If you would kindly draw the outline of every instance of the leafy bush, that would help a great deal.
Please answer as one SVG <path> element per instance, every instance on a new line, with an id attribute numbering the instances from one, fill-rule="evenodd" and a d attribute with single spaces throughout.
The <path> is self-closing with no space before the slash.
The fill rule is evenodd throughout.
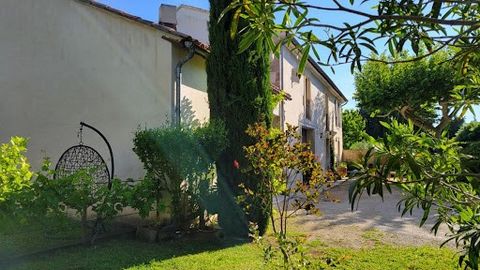
<path id="1" fill-rule="evenodd" d="M 134 151 L 143 163 L 147 173 L 144 183 L 140 184 L 136 189 L 141 190 L 150 189 L 148 193 L 138 194 L 137 202 L 134 206 L 140 209 L 144 217 L 150 210 L 155 209 L 158 214 L 163 206 L 161 203 L 166 191 L 169 196 L 171 212 L 174 224 L 179 227 L 185 229 L 192 225 L 194 220 L 198 217 L 202 218 L 205 204 L 211 194 L 213 177 L 212 173 L 214 161 L 226 145 L 226 134 L 222 124 L 213 122 L 197 128 L 164 126 L 160 128 L 140 130 L 136 132 L 134 140 Z"/>
<path id="2" fill-rule="evenodd" d="M 456 136 L 457 141 L 464 142 L 480 141 L 480 122 L 471 122 L 461 127 Z"/>
<path id="3" fill-rule="evenodd" d="M 472 122 L 463 126 L 457 134 L 456 138 L 461 144 L 463 148 L 461 152 L 465 155 L 462 158 L 462 165 L 464 169 L 470 172 L 475 173 L 480 173 L 480 122 Z M 480 189 L 480 182 L 476 184 Z"/>
<path id="4" fill-rule="evenodd" d="M 342 110 L 342 123 L 343 131 L 344 145 L 345 149 L 352 149 L 351 146 L 359 142 L 363 139 L 365 135 L 366 125 L 366 120 L 362 116 L 358 110 Z"/>
<path id="5" fill-rule="evenodd" d="M 6 200 L 7 200 L 10 195 L 17 192 L 30 185 L 30 181 L 33 174 L 30 170 L 30 166 L 26 157 L 25 156 L 27 141 L 25 138 L 17 137 L 12 137 L 9 143 L 0 145 L 0 204 Z"/>
<path id="6" fill-rule="evenodd" d="M 424 214 L 420 226 L 424 224 L 430 215 L 431 211 L 436 211 L 436 222 L 432 229 L 435 234 L 441 224 L 446 224 L 451 233 L 449 241 L 455 241 L 456 245 L 462 248 L 459 263 L 464 264 L 466 268 L 477 269 L 480 255 L 480 199 L 478 191 L 475 187 L 475 183 L 479 183 L 480 175 L 466 171 L 462 166 L 459 143 L 452 139 L 444 138 L 437 138 L 427 133 L 416 131 L 411 121 L 407 126 L 394 121 L 390 123 L 382 123 L 388 130 L 385 138 L 374 143 L 374 147 L 367 152 L 357 181 L 353 182 L 349 192 L 349 197 L 353 207 L 364 192 L 368 194 L 377 194 L 383 197 L 385 188 L 391 193 L 391 185 L 400 186 L 406 195 L 398 204 L 402 214 L 411 213 L 415 207 L 422 209 Z M 369 159 L 376 159 L 372 167 L 368 166 Z"/>
<path id="7" fill-rule="evenodd" d="M 357 142 L 351 145 L 350 148 L 352 150 L 367 150 L 371 148 L 372 146 L 372 145 L 369 141 L 363 140 L 364 141 Z"/>
<path id="8" fill-rule="evenodd" d="M 290 239 L 287 235 L 288 218 L 303 209 L 309 213 L 316 213 L 315 205 L 319 203 L 321 190 L 325 181 L 321 168 L 308 144 L 302 143 L 297 128 L 289 125 L 285 132 L 269 130 L 262 124 L 257 124 L 247 129 L 247 133 L 256 140 L 255 144 L 245 148 L 247 158 L 250 162 L 251 170 L 261 177 L 263 189 L 252 190 L 244 187 L 247 195 L 239 199 L 247 203 L 246 213 L 251 210 L 248 206 L 250 201 L 256 200 L 262 202 L 264 206 L 271 209 L 269 216 L 276 239 L 276 246 L 260 241 L 258 231 L 255 232 L 255 239 L 264 246 L 265 257 L 268 262 L 275 256 L 281 256 L 284 269 L 302 269 L 308 264 L 299 239 Z M 276 206 L 276 211 L 279 215 L 278 220 L 274 215 L 273 207 Z M 273 196 L 274 204 L 269 202 Z"/>
<path id="9" fill-rule="evenodd" d="M 40 220 L 64 220 L 67 216 L 67 210 L 72 209 L 81 217 L 85 235 L 86 235 L 88 227 L 87 220 L 87 210 L 90 209 L 97 215 L 98 220 L 107 221 L 111 219 L 120 212 L 127 205 L 128 187 L 122 183 L 117 179 L 113 180 L 110 190 L 107 185 L 97 185 L 91 175 L 93 175 L 92 170 L 80 170 L 69 176 L 58 179 L 53 179 L 54 172 L 50 168 L 50 161 L 46 159 L 40 172 L 36 173 L 35 179 L 31 182 L 29 186 L 15 193 L 10 196 L 4 213 L 20 220 L 26 224 L 33 224 Z"/>
<path id="10" fill-rule="evenodd" d="M 118 180 L 114 180 L 110 188 L 106 185 L 98 185 L 92 177 L 95 168 L 87 170 L 80 170 L 69 176 L 58 179 L 53 179 L 54 171 L 50 170 L 51 162 L 45 158 L 41 171 L 34 174 L 30 171 L 30 166 L 24 155 L 26 148 L 26 140 L 19 137 L 13 137 L 9 144 L 0 145 L 0 217 L 11 217 L 25 224 L 32 224 L 38 221 L 59 220 L 66 219 L 68 209 L 76 210 L 82 219 L 83 227 L 87 229 L 87 209 L 91 208 L 100 220 L 109 220 L 119 213 L 127 203 L 128 192 L 127 187 Z"/>
<path id="11" fill-rule="evenodd" d="M 462 154 L 467 155 L 462 158 L 462 164 L 465 170 L 467 170 L 473 173 L 480 173 L 480 141 L 475 141 L 477 142 L 472 142 L 466 143 L 463 147 Z"/>
<path id="12" fill-rule="evenodd" d="M 130 206 L 139 211 L 139 215 L 143 218 L 147 218 L 153 210 L 156 214 L 156 220 L 157 226 L 160 222 L 160 213 L 165 211 L 166 207 L 164 195 L 165 189 L 161 182 L 161 178 L 154 178 L 147 175 L 146 177 L 133 186 L 130 198 Z"/>

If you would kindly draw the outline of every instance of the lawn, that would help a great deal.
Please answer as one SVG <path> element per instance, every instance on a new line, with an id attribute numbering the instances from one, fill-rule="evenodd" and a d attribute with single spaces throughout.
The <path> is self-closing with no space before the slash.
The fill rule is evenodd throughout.
<path id="1" fill-rule="evenodd" d="M 146 243 L 127 237 L 97 242 L 92 246 L 80 246 L 56 251 L 49 254 L 32 257 L 8 266 L 1 264 L 4 259 L 41 250 L 50 247 L 67 243 L 81 235 L 78 224 L 74 224 L 72 220 L 68 220 L 55 224 L 50 224 L 43 222 L 43 229 L 32 227 L 19 226 L 17 221 L 3 222 L 0 227 L 0 269 L 24 270 L 77 269 L 75 270 L 116 269 L 143 270 L 152 269 L 185 269 L 191 270 L 230 269 L 234 270 L 259 269 L 272 269 L 273 265 L 264 265 L 262 249 L 255 244 L 239 241 L 220 239 L 209 233 L 185 237 L 176 240 L 154 244 Z M 308 241 L 306 246 L 314 266 L 310 269 L 349 269 L 353 270 L 364 269 L 376 270 L 393 269 L 437 270 L 446 269 L 455 269 L 458 258 L 452 249 L 427 246 L 416 247 L 393 246 L 382 242 L 383 233 L 376 230 L 368 230 L 361 236 L 367 240 L 363 245 L 362 249 L 339 247 L 333 243 L 325 243 L 320 240 Z M 305 238 L 306 236 L 301 227 L 292 224 L 290 234 Z M 56 230 L 55 235 L 60 237 L 52 239 L 45 237 L 45 224 L 49 231 Z M 33 231 L 27 235 L 24 231 Z"/>
<path id="2" fill-rule="evenodd" d="M 80 247 L 56 252 L 50 255 L 34 258 L 6 269 L 40 269 L 127 269 L 131 270 L 162 269 L 196 269 L 200 270 L 217 269 L 269 269 L 273 267 L 263 264 L 261 249 L 254 244 L 237 242 L 226 243 L 219 240 L 192 240 L 187 239 L 157 244 L 149 244 L 130 239 L 119 239 L 101 243 L 88 247 Z M 456 269 L 457 258 L 452 250 L 433 247 L 397 247 L 385 245 L 377 245 L 367 249 L 331 248 L 318 241 L 313 241 L 307 244 L 316 264 L 325 266 L 325 269 L 349 269 L 353 270 L 364 269 L 378 270 L 391 269 L 439 270 L 444 269 Z"/>
<path id="3" fill-rule="evenodd" d="M 43 219 L 36 219 L 32 224 L 25 224 L 20 220 L 10 218 L 0 219 L 0 262 L 3 260 L 38 252 L 44 250 L 63 246 L 78 242 L 82 239 L 82 231 L 78 222 L 67 218 Z"/>

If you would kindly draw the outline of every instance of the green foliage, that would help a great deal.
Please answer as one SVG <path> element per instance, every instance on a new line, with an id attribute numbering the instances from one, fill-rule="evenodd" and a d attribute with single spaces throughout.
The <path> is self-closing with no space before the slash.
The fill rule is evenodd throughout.
<path id="1" fill-rule="evenodd" d="M 343 136 L 344 148 L 349 149 L 355 144 L 363 140 L 365 134 L 366 122 L 360 114 L 358 110 L 344 110 L 342 113 L 342 120 Z"/>
<path id="2" fill-rule="evenodd" d="M 160 128 L 140 130 L 135 134 L 134 143 L 134 151 L 143 163 L 147 173 L 145 179 L 133 189 L 132 205 L 139 210 L 141 215 L 145 217 L 154 209 L 158 214 L 165 209 L 165 193 L 168 193 L 169 204 L 174 223 L 181 228 L 186 229 L 191 226 L 195 218 L 202 216 L 205 208 L 203 201 L 207 201 L 213 192 L 212 181 L 214 177 L 212 173 L 214 161 L 226 146 L 226 135 L 223 125 L 218 122 L 212 122 L 204 126 L 193 129 L 186 127 L 176 127 L 165 126 Z"/>
<path id="3" fill-rule="evenodd" d="M 265 265 L 270 269 L 274 269 L 305 270 L 315 268 L 315 267 L 309 259 L 307 248 L 305 246 L 305 239 L 298 237 L 287 237 L 280 234 L 275 234 L 274 237 L 275 244 L 272 244 L 268 239 L 260 237 L 257 230 L 255 235 L 253 235 L 256 244 L 262 248 L 263 252 L 263 260 Z"/>
<path id="4" fill-rule="evenodd" d="M 353 150 L 367 150 L 371 148 L 372 146 L 372 145 L 369 141 L 365 140 L 357 142 L 352 145 L 351 145 L 350 149 Z"/>
<path id="5" fill-rule="evenodd" d="M 68 176 L 57 179 L 52 179 L 43 175 L 39 176 L 34 185 L 34 198 L 43 209 L 54 213 L 60 210 L 73 209 L 82 219 L 85 227 L 87 218 L 87 209 L 91 209 L 100 219 L 107 221 L 113 218 L 127 206 L 128 191 L 128 187 L 119 180 L 114 178 L 110 189 L 107 184 L 99 184 L 95 182 L 95 168 L 79 170 Z"/>
<path id="6" fill-rule="evenodd" d="M 161 183 L 159 178 L 154 178 L 147 176 L 145 178 L 139 181 L 132 188 L 129 202 L 131 207 L 139 211 L 139 215 L 143 218 L 148 218 L 151 212 L 155 210 L 156 216 L 156 222 L 159 223 L 160 221 L 160 213 L 165 212 L 167 208 L 165 194 L 166 189 L 162 183 Z"/>
<path id="7" fill-rule="evenodd" d="M 439 0 L 432 3 L 428 1 L 365 1 L 353 0 L 342 2 L 333 0 L 320 3 L 307 3 L 300 1 L 277 1 L 273 0 L 257 1 L 232 0 L 226 11 L 233 13 L 235 21 L 246 20 L 248 25 L 233 23 L 230 29 L 233 36 L 240 35 L 242 40 L 240 50 L 242 51 L 259 43 L 266 43 L 271 51 L 278 52 L 281 44 L 286 44 L 295 48 L 302 56 L 298 70 L 303 71 L 306 65 L 306 57 L 311 54 L 315 55 L 317 61 L 324 66 L 339 63 L 349 63 L 352 72 L 357 68 L 361 68 L 362 60 L 369 59 L 372 54 L 378 54 L 377 45 L 386 46 L 392 57 L 404 50 L 412 51 L 419 60 L 425 55 L 434 54 L 448 46 L 457 47 L 454 57 L 467 65 L 472 54 L 476 53 L 478 44 L 478 18 L 479 14 L 478 3 L 470 1 L 455 1 Z M 337 20 L 323 20 L 319 18 L 337 15 L 335 13 L 355 17 L 354 23 Z M 330 52 L 324 57 L 318 53 L 319 47 Z"/>
<path id="8" fill-rule="evenodd" d="M 480 254 L 479 234 L 480 198 L 476 186 L 480 180 L 480 175 L 462 170 L 460 148 L 459 143 L 453 139 L 443 138 L 436 138 L 429 134 L 416 131 L 412 123 L 405 125 L 394 121 L 390 124 L 382 123 L 388 130 L 387 136 L 382 140 L 376 141 L 371 139 L 374 145 L 365 156 L 363 166 L 357 180 L 352 185 L 348 194 L 353 207 L 365 191 L 368 195 L 377 194 L 384 197 L 384 188 L 391 193 L 391 185 L 400 186 L 406 195 L 398 204 L 399 209 L 403 215 L 411 212 L 416 208 L 422 209 L 424 214 L 419 226 L 424 224 L 432 211 L 437 211 L 436 222 L 432 230 L 435 234 L 441 224 L 446 224 L 451 233 L 451 239 L 463 250 L 459 262 L 472 269 L 478 269 L 478 259 Z M 367 166 L 371 158 L 375 161 L 373 167 Z"/>
<path id="9" fill-rule="evenodd" d="M 228 0 L 210 0 L 210 20 L 209 28 L 210 52 L 207 61 L 207 73 L 208 95 L 211 118 L 224 121 L 227 133 L 228 145 L 217 161 L 220 214 L 219 223 L 227 233 L 246 237 L 248 233 L 248 224 L 247 219 L 256 223 L 265 230 L 268 222 L 268 210 L 259 205 L 254 207 L 258 210 L 252 211 L 246 218 L 241 208 L 235 203 L 235 197 L 243 192 L 237 187 L 242 183 L 252 189 L 263 188 L 257 185 L 261 182 L 255 174 L 238 170 L 233 165 L 236 161 L 241 167 L 248 163 L 244 155 L 243 147 L 254 144 L 254 140 L 244 133 L 248 126 L 263 120 L 270 127 L 273 116 L 273 102 L 270 80 L 270 47 L 273 41 L 258 42 L 254 46 L 240 50 L 246 44 L 255 37 L 251 36 L 242 40 L 236 36 L 231 36 L 229 31 L 231 27 L 239 29 L 243 28 L 247 23 L 235 12 L 223 11 L 232 2 Z"/>
<path id="10" fill-rule="evenodd" d="M 9 143 L 0 145 L 0 206 L 10 195 L 19 191 L 29 186 L 31 178 L 33 174 L 30 170 L 30 166 L 26 157 L 25 158 L 25 153 L 27 150 L 27 140 L 20 137 L 12 137 Z"/>
<path id="11" fill-rule="evenodd" d="M 446 129 L 452 120 L 463 117 L 459 109 L 454 109 L 454 86 L 461 82 L 458 75 L 458 67 L 447 61 L 452 56 L 447 52 L 442 51 L 433 56 L 412 62 L 389 64 L 384 62 L 408 60 L 414 57 L 407 54 L 401 54 L 395 58 L 387 58 L 383 55 L 377 59 L 369 61 L 363 66 L 362 71 L 355 73 L 355 81 L 356 91 L 354 95 L 359 107 L 370 113 L 380 115 L 388 115 L 395 113 L 407 120 L 411 120 L 418 127 L 439 134 Z"/>
<path id="12" fill-rule="evenodd" d="M 462 158 L 462 165 L 465 170 L 474 173 L 480 173 L 480 122 L 472 122 L 462 126 L 462 127 L 457 134 L 456 139 L 457 141 L 461 142 L 462 148 L 462 152 L 464 155 Z M 475 185 L 480 191 L 480 182 Z"/>
<path id="13" fill-rule="evenodd" d="M 11 217 L 25 225 L 38 225 L 39 221 L 48 221 L 49 223 L 39 225 L 46 227 L 53 220 L 58 221 L 67 219 L 69 209 L 74 211 L 81 218 L 85 237 L 88 233 L 87 215 L 87 209 L 91 209 L 98 219 L 102 221 L 109 221 L 120 212 L 128 203 L 128 196 L 129 192 L 128 187 L 116 179 L 112 181 L 111 189 L 105 184 L 96 184 L 92 175 L 94 175 L 95 168 L 80 170 L 68 176 L 56 179 L 53 179 L 54 172 L 50 168 L 50 161 L 46 159 L 40 172 L 36 173 L 35 179 L 31 182 L 29 186 L 17 191 L 9 196 L 2 208 L 0 217 Z"/>
<path id="14" fill-rule="evenodd" d="M 274 234 L 276 238 L 276 246 L 267 245 L 264 249 L 265 258 L 269 261 L 277 255 L 281 257 L 285 269 L 301 269 L 308 265 L 300 242 L 287 236 L 288 219 L 299 211 L 304 210 L 310 213 L 314 213 L 318 210 L 314 207 L 320 202 L 320 192 L 325 182 L 320 165 L 317 161 L 308 144 L 302 142 L 297 127 L 288 125 L 285 132 L 270 130 L 260 123 L 247 128 L 247 134 L 253 137 L 257 143 L 245 148 L 246 156 L 250 163 L 249 169 L 260 177 L 262 189 L 253 189 L 243 186 L 246 195 L 241 198 L 247 202 L 247 213 L 252 210 L 248 206 L 250 201 L 257 200 L 266 208 L 272 209 L 269 216 Z M 273 212 L 274 207 L 279 216 L 277 222 Z M 258 238 L 259 234 L 255 233 L 256 239 L 262 243 Z M 270 198 L 275 198 L 272 205 Z"/>
<path id="15" fill-rule="evenodd" d="M 464 169 L 465 170 L 474 173 L 480 173 L 480 141 L 475 141 L 477 142 L 469 142 L 464 144 L 463 147 L 462 152 L 464 155 L 464 157 L 462 157 L 462 165 Z M 480 183 L 478 183 L 478 188 L 480 188 Z"/>
<path id="16" fill-rule="evenodd" d="M 461 127 L 456 136 L 457 141 L 464 142 L 476 142 L 480 141 L 480 122 L 472 122 L 467 124 L 466 124 Z"/>

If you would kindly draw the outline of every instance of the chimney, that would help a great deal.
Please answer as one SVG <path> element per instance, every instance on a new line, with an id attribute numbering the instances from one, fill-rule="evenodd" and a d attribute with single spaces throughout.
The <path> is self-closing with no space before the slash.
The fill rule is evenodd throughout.
<path id="1" fill-rule="evenodd" d="M 175 29 L 176 29 L 177 23 L 177 14 L 176 16 L 177 11 L 177 7 L 173 5 L 162 4 L 160 7 L 159 14 L 159 24 Z"/>

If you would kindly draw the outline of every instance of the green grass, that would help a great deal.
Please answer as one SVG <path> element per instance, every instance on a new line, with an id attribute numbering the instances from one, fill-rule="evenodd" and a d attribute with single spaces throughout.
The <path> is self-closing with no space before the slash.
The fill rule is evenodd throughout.
<path id="1" fill-rule="evenodd" d="M 181 269 L 192 270 L 228 269 L 235 270 L 264 269 L 272 269 L 272 265 L 264 265 L 261 247 L 250 243 L 220 240 L 211 235 L 203 235 L 199 237 L 187 237 L 179 240 L 157 244 L 150 244 L 130 239 L 120 239 L 97 243 L 93 246 L 77 247 L 58 251 L 48 255 L 38 256 L 8 267 L 1 265 L 2 259 L 28 253 L 68 242 L 68 239 L 77 237 L 81 234 L 80 227 L 67 221 L 62 223 L 61 230 L 55 235 L 64 236 L 66 240 L 44 238 L 44 226 L 52 228 L 60 224 L 50 224 L 43 222 L 43 228 L 28 226 L 19 226 L 17 221 L 11 221 L 0 223 L 0 268 L 16 270 L 45 269 L 79 270 L 112 269 L 145 270 Z M 378 230 L 370 230 L 362 233 L 362 238 L 374 243 L 361 249 L 343 248 L 334 248 L 320 239 L 309 241 L 306 245 L 312 262 L 315 266 L 310 269 L 333 269 L 356 270 L 362 269 L 377 270 L 389 269 L 428 270 L 457 269 L 457 256 L 453 250 L 445 248 L 441 249 L 434 247 L 405 247 L 385 245 L 381 241 L 385 234 Z M 306 238 L 299 225 L 291 225 L 290 235 Z M 26 234 L 21 232 L 34 230 L 34 233 Z"/>
<path id="2" fill-rule="evenodd" d="M 261 249 L 254 244 L 246 243 L 226 244 L 219 241 L 205 240 L 180 240 L 158 244 L 150 244 L 128 239 L 120 239 L 102 243 L 89 247 L 81 247 L 57 252 L 51 255 L 35 258 L 8 268 L 14 270 L 29 269 L 74 269 L 78 270 L 89 269 L 118 269 L 141 270 L 185 269 L 192 270 L 227 269 L 237 270 L 256 269 L 272 269 L 267 265 L 263 265 Z M 457 258 L 451 249 L 432 247 L 399 247 L 380 245 L 367 249 L 328 248 L 320 241 L 311 241 L 308 246 L 315 263 L 323 265 L 328 269 L 342 269 L 356 270 L 360 269 L 381 270 L 390 269 L 429 270 L 456 269 Z"/>
<path id="3" fill-rule="evenodd" d="M 461 269 L 457 267 L 458 258 L 454 251 L 445 248 L 441 249 L 436 247 L 431 247 L 427 246 L 421 247 L 399 247 L 383 245 L 376 245 L 375 247 L 356 250 L 357 249 L 339 248 L 316 249 L 316 254 L 317 258 L 321 258 L 322 262 L 330 266 L 325 269 L 341 269 L 356 270 L 360 269 L 379 270 L 433 270 L 442 270 Z"/>
<path id="4" fill-rule="evenodd" d="M 78 222 L 65 218 L 56 218 L 54 219 L 39 219 L 32 223 L 27 225 L 18 220 L 0 220 L 0 262 L 5 259 L 10 259 L 14 257 L 25 255 L 52 248 L 76 242 L 82 239 L 82 231 Z"/>
<path id="5" fill-rule="evenodd" d="M 383 239 L 385 235 L 385 233 L 380 230 L 373 228 L 375 229 L 371 229 L 367 230 L 361 235 L 362 237 L 363 238 L 372 242 L 376 245 L 381 244 Z"/>

